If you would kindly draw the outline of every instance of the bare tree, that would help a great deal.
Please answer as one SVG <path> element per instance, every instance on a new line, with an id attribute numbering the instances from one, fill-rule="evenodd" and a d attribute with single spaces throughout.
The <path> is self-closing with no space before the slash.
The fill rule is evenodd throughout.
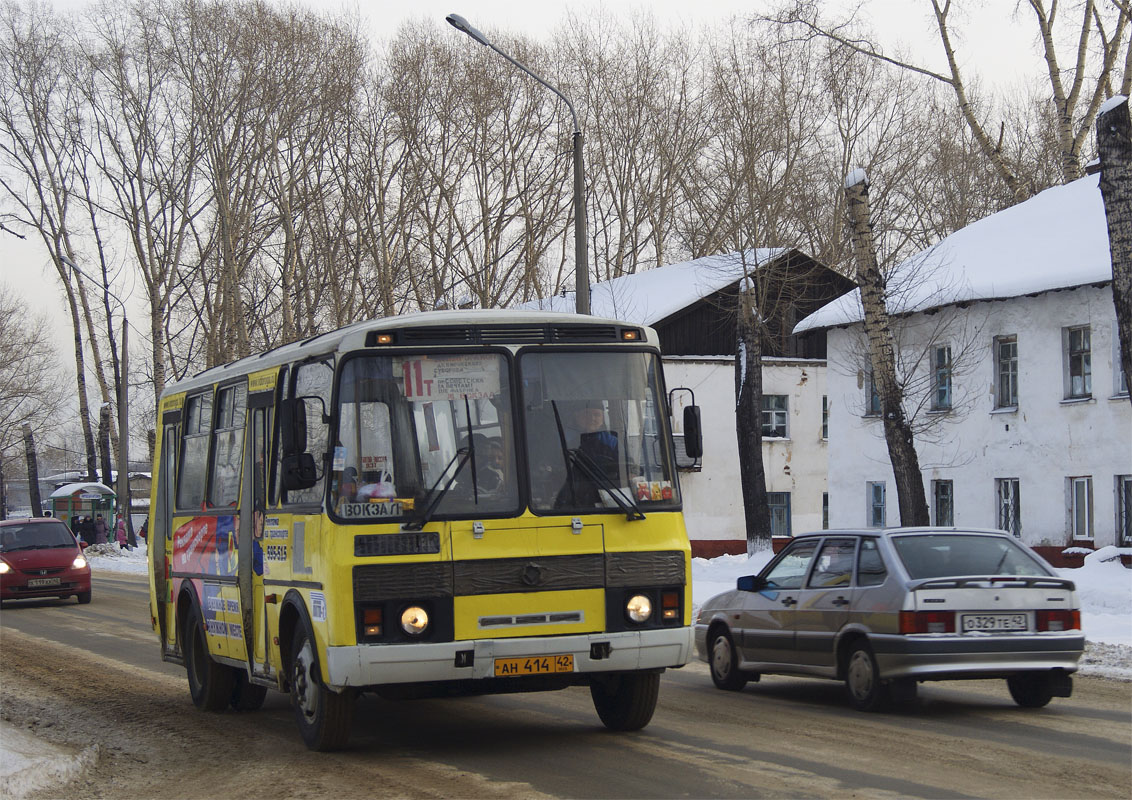
<path id="1" fill-rule="evenodd" d="M 1132 123 L 1127 96 L 1119 96 L 1105 106 L 1097 121 L 1097 138 L 1101 164 L 1100 186 L 1105 206 L 1113 273 L 1112 291 L 1118 326 L 1121 364 L 1126 380 L 1132 380 Z"/>
<path id="2" fill-rule="evenodd" d="M 1049 80 L 1045 98 L 1051 107 L 1061 182 L 1068 182 L 1082 175 L 1082 149 L 1101 103 L 1111 86 L 1115 70 L 1123 68 L 1128 81 L 1129 50 L 1124 36 L 1129 22 L 1129 6 L 1122 0 L 1084 0 L 1075 5 L 1081 16 L 1059 28 L 1059 6 L 1056 0 L 1047 7 L 1045 0 L 1027 0 L 1033 15 Z M 796 32 L 804 38 L 825 38 L 859 53 L 946 85 L 952 90 L 956 104 L 980 149 L 1011 193 L 1017 203 L 1045 187 L 1035 184 L 1004 151 L 1005 122 L 995 132 L 988 107 L 981 101 L 961 67 L 951 24 L 952 0 L 929 0 L 949 71 L 938 72 L 908 60 L 886 54 L 884 50 L 857 31 L 852 22 L 830 23 L 822 18 L 820 4 L 815 0 L 797 0 L 774 16 L 758 18 Z M 1063 67 L 1059 47 L 1070 43 L 1073 54 L 1072 67 Z"/>
<path id="3" fill-rule="evenodd" d="M 857 266 L 857 279 L 860 289 L 873 376 L 880 399 L 880 411 L 897 489 L 902 526 L 919 526 L 931 524 L 912 430 L 905 417 L 902 393 L 898 385 L 891 324 L 885 300 L 885 280 L 877 261 L 871 223 L 868 196 L 868 182 L 863 171 L 856 171 L 847 178 L 845 191 L 849 225 Z"/>

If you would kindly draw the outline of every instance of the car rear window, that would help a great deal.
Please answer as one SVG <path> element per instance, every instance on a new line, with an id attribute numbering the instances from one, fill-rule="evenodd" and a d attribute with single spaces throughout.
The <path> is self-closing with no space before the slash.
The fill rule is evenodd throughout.
<path id="1" fill-rule="evenodd" d="M 0 552 L 9 552 L 19 550 L 75 546 L 76 540 L 62 522 L 44 523 L 6 525 L 0 529 Z"/>
<path id="2" fill-rule="evenodd" d="M 896 551 L 912 579 L 921 579 L 978 575 L 1049 576 L 1050 572 L 1014 541 L 1005 537 L 948 533 L 944 534 L 912 535 L 892 537 Z"/>

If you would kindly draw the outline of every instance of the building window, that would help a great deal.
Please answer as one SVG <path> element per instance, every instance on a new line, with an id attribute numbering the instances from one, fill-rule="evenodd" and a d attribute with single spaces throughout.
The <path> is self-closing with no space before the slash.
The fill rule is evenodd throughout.
<path id="1" fill-rule="evenodd" d="M 1122 353 L 1122 348 L 1120 342 L 1118 323 L 1114 323 L 1112 335 L 1113 347 L 1114 381 L 1115 396 L 1127 396 L 1129 393 L 1128 375 L 1123 368 Z"/>
<path id="2" fill-rule="evenodd" d="M 1020 502 L 1019 483 L 1018 478 L 1002 478 L 996 480 L 996 491 L 998 510 L 998 528 L 1012 534 L 1017 537 L 1021 537 Z"/>
<path id="3" fill-rule="evenodd" d="M 821 436 L 822 440 L 828 440 L 829 407 L 828 396 L 823 394 L 822 401 L 822 415 Z"/>
<path id="4" fill-rule="evenodd" d="M 1092 502 L 1092 478 L 1087 477 L 1069 477 L 1069 510 L 1071 534 L 1074 539 L 1093 539 Z"/>
<path id="5" fill-rule="evenodd" d="M 880 416 L 881 412 L 881 403 L 873 372 L 870 369 L 867 374 L 866 416 Z"/>
<path id="6" fill-rule="evenodd" d="M 822 529 L 829 529 L 829 496 L 828 492 L 824 492 L 822 496 Z"/>
<path id="7" fill-rule="evenodd" d="M 995 337 L 994 343 L 996 378 L 996 389 L 995 408 L 1012 408 L 1018 406 L 1018 365 L 1017 336 L 1012 335 Z"/>
<path id="8" fill-rule="evenodd" d="M 932 348 L 932 410 L 949 410 L 952 406 L 952 360 L 951 349 L 949 345 L 939 345 Z"/>
<path id="9" fill-rule="evenodd" d="M 761 414 L 762 436 L 766 438 L 787 438 L 788 431 L 787 426 L 787 395 L 763 395 L 761 402 Z"/>
<path id="10" fill-rule="evenodd" d="M 867 482 L 868 513 L 868 527 L 881 528 L 885 527 L 886 517 L 885 497 L 886 493 L 886 482 Z"/>
<path id="11" fill-rule="evenodd" d="M 1116 485 L 1116 539 L 1118 546 L 1125 547 L 1132 546 L 1132 475 L 1119 475 L 1115 477 Z"/>
<path id="12" fill-rule="evenodd" d="M 1067 399 L 1087 398 L 1091 396 L 1091 335 L 1089 326 L 1082 326 L 1067 329 L 1067 348 L 1066 352 L 1067 370 Z"/>
<path id="13" fill-rule="evenodd" d="M 790 512 L 790 492 L 768 492 L 767 496 L 770 513 L 771 529 L 771 535 L 779 537 L 791 537 Z"/>
<path id="14" fill-rule="evenodd" d="M 954 525 L 953 504 L 953 482 L 949 480 L 933 480 L 932 484 L 933 498 L 933 515 L 934 525 L 944 527 L 950 527 Z"/>

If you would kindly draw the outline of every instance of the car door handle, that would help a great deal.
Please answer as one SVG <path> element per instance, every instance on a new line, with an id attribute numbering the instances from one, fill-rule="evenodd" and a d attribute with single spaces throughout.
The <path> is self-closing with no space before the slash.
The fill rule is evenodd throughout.
<path id="1" fill-rule="evenodd" d="M 786 596 L 781 601 L 783 605 L 787 606 L 791 606 L 797 604 L 797 600 L 791 596 Z"/>
<path id="2" fill-rule="evenodd" d="M 835 606 L 842 606 L 849 605 L 850 601 L 842 596 L 841 595 L 830 603 Z"/>

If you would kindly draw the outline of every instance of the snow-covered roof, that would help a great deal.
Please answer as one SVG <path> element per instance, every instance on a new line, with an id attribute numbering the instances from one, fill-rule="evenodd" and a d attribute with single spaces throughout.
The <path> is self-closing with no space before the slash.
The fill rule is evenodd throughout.
<path id="1" fill-rule="evenodd" d="M 943 239 L 940 243 L 899 264 L 889 276 L 890 290 L 897 287 L 887 302 L 891 313 L 910 313 L 966 301 L 1009 298 L 1112 280 L 1111 260 L 1105 213 L 1099 186 L 1099 175 L 1091 175 L 1062 186 L 1050 188 L 1019 204 L 975 222 Z M 859 289 L 833 301 L 799 322 L 794 333 L 863 321 Z"/>
<path id="2" fill-rule="evenodd" d="M 68 483 L 51 492 L 50 499 L 68 497 L 80 492 L 90 492 L 105 495 L 115 495 L 113 490 L 101 483 L 95 482 Z"/>
<path id="3" fill-rule="evenodd" d="M 693 260 L 654 268 L 590 285 L 590 306 L 592 314 L 651 326 L 694 303 L 732 284 L 760 265 L 770 262 L 787 251 L 783 248 L 761 248 L 750 251 L 708 256 Z M 522 309 L 550 311 L 573 311 L 576 303 L 574 292 L 536 300 L 517 306 Z"/>

